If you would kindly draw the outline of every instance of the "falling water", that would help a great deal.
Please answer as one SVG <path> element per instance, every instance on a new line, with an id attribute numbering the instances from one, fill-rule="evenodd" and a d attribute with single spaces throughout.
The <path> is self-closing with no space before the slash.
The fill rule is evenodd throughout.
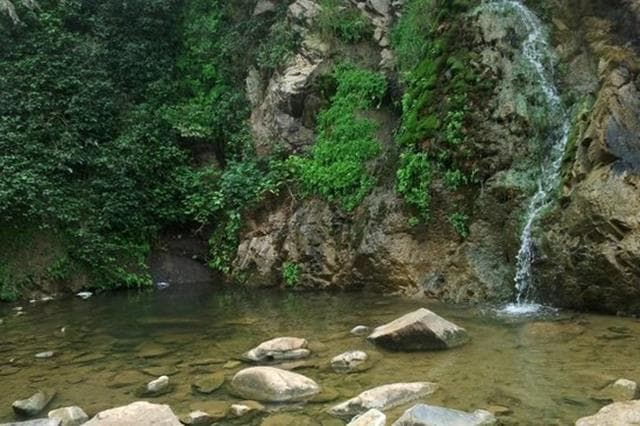
<path id="1" fill-rule="evenodd" d="M 532 234 L 533 227 L 542 212 L 552 200 L 553 191 L 559 185 L 561 165 L 570 130 L 570 120 L 569 115 L 562 105 L 557 88 L 553 82 L 551 54 L 544 28 L 538 17 L 519 1 L 497 0 L 485 3 L 481 8 L 489 11 L 514 13 L 519 19 L 528 35 L 521 47 L 524 60 L 532 69 L 534 77 L 545 98 L 549 115 L 557 119 L 559 124 L 553 129 L 550 136 L 551 148 L 540 168 L 537 180 L 537 190 L 530 200 L 526 211 L 525 224 L 520 237 L 520 246 L 517 257 L 517 272 L 515 278 L 515 285 L 517 292 L 516 302 L 507 306 L 503 311 L 515 314 L 529 314 L 537 311 L 542 307 L 533 301 L 533 288 L 532 265 L 535 255 Z"/>

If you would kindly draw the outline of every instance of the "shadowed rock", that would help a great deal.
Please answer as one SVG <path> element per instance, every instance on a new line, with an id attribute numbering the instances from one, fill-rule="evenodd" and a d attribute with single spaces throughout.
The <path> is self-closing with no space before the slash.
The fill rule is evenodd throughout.
<path id="1" fill-rule="evenodd" d="M 387 349 L 402 351 L 415 351 L 448 349 L 465 344 L 468 340 L 467 331 L 444 319 L 427 309 L 421 308 L 389 323 L 378 327 L 366 338 L 370 341 Z"/>

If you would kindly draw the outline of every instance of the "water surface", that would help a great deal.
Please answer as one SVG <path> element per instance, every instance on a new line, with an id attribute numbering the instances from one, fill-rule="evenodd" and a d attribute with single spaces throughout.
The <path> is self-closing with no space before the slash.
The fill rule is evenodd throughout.
<path id="1" fill-rule="evenodd" d="M 590 397 L 614 378 L 640 379 L 637 355 L 640 345 L 640 323 L 634 319 L 561 313 L 543 318 L 522 318 L 499 315 L 494 309 L 455 307 L 425 301 L 358 293 L 294 293 L 260 290 L 202 288 L 188 291 L 185 287 L 152 292 L 98 295 L 84 301 L 77 298 L 23 305 L 25 314 L 17 316 L 11 305 L 0 305 L 0 335 L 0 421 L 14 420 L 10 403 L 41 388 L 55 389 L 58 395 L 49 408 L 73 404 L 81 406 L 89 413 L 138 400 L 136 390 L 158 374 L 169 374 L 175 387 L 171 393 L 151 400 L 170 404 L 177 414 L 188 412 L 196 403 L 213 400 L 236 401 L 223 388 L 208 397 L 192 393 L 191 386 L 195 375 L 224 370 L 228 379 L 243 366 L 224 368 L 224 364 L 267 338 L 290 335 L 307 338 L 313 351 L 311 367 L 298 370 L 346 399 L 372 386 L 401 381 L 432 381 L 440 384 L 440 389 L 425 402 L 466 410 L 503 406 L 512 412 L 500 418 L 504 424 L 572 424 L 577 418 L 594 413 L 603 405 Z M 463 347 L 443 352 L 395 353 L 375 348 L 359 337 L 351 336 L 348 331 L 355 325 L 379 325 L 420 307 L 426 307 L 467 329 L 473 340 Z M 327 366 L 332 357 L 349 349 L 364 349 L 378 361 L 368 371 L 347 375 L 336 374 Z M 332 425 L 344 424 L 321 413 L 331 403 L 312 403 L 291 413 L 310 415 L 317 424 Z M 35 359 L 36 352 L 55 351 L 53 358 Z M 403 410 L 391 412 L 391 421 Z"/>

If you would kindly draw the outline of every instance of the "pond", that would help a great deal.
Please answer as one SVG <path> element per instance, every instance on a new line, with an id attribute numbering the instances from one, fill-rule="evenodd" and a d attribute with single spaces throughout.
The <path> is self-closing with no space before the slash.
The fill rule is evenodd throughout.
<path id="1" fill-rule="evenodd" d="M 53 389 L 58 393 L 48 408 L 79 404 L 89 414 L 137 400 L 139 388 L 162 373 L 170 376 L 174 390 L 149 401 L 169 404 L 179 416 L 209 401 L 236 401 L 224 386 L 210 395 L 199 395 L 190 388 L 196 376 L 223 370 L 229 382 L 233 374 L 245 366 L 233 361 L 260 342 L 279 336 L 306 337 L 313 355 L 298 371 L 339 394 L 336 401 L 270 408 L 290 411 L 289 415 L 300 416 L 299 424 L 339 425 L 345 423 L 326 414 L 326 408 L 372 387 L 393 382 L 432 381 L 441 387 L 423 402 L 469 411 L 499 406 L 504 413 L 499 418 L 503 424 L 573 424 L 577 418 L 595 413 L 604 403 L 594 398 L 599 390 L 616 378 L 639 379 L 640 322 L 633 319 L 561 312 L 535 318 L 503 316 L 491 308 L 450 306 L 428 301 L 363 293 L 304 293 L 201 286 L 171 288 L 161 291 L 110 293 L 85 299 L 71 298 L 22 305 L 21 314 L 11 305 L 0 305 L 0 421 L 15 420 L 11 407 L 13 400 L 26 398 L 39 389 Z M 446 352 L 396 353 L 377 348 L 349 332 L 356 325 L 378 326 L 422 306 L 467 329 L 471 342 Z M 351 349 L 365 350 L 376 361 L 370 370 L 347 375 L 335 373 L 328 365 L 331 357 Z M 259 424 L 267 415 L 249 420 L 224 421 L 220 424 Z M 407 406 L 388 412 L 391 421 L 397 418 Z M 36 353 L 54 351 L 51 358 L 37 359 Z"/>

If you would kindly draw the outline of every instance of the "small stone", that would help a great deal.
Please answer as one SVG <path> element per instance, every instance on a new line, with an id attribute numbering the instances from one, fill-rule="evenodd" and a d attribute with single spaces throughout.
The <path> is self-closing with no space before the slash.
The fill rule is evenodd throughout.
<path id="1" fill-rule="evenodd" d="M 366 326 L 362 325 L 358 325 L 351 329 L 350 333 L 354 335 L 361 336 L 368 334 L 370 332 L 370 328 Z"/>
<path id="2" fill-rule="evenodd" d="M 512 414 L 512 410 L 509 408 L 504 406 L 498 405 L 493 405 L 491 406 L 486 410 L 496 416 L 505 416 L 511 414 Z"/>
<path id="3" fill-rule="evenodd" d="M 147 384 L 146 389 L 147 393 L 156 396 L 165 393 L 169 391 L 170 380 L 168 376 L 162 376 L 152 381 Z"/>
<path id="4" fill-rule="evenodd" d="M 156 358 L 164 356 L 170 353 L 170 350 L 163 346 L 152 342 L 145 342 L 137 347 L 137 356 L 143 358 Z"/>
<path id="5" fill-rule="evenodd" d="M 216 419 L 207 413 L 203 411 L 194 411 L 185 416 L 181 417 L 180 420 L 183 424 L 190 425 L 211 425 Z"/>
<path id="6" fill-rule="evenodd" d="M 380 411 L 376 409 L 372 409 L 352 419 L 346 426 L 386 426 L 386 418 L 385 414 Z"/>
<path id="7" fill-rule="evenodd" d="M 349 351 L 338 355 L 331 360 L 331 367 L 337 372 L 346 373 L 350 372 L 357 371 L 358 367 L 365 363 L 368 359 L 368 355 L 362 351 Z"/>
<path id="8" fill-rule="evenodd" d="M 209 375 L 201 376 L 197 377 L 192 385 L 192 389 L 199 393 L 208 394 L 212 393 L 221 387 L 225 380 L 224 372 L 219 372 Z"/>
<path id="9" fill-rule="evenodd" d="M 156 366 L 154 367 L 149 367 L 142 370 L 145 374 L 156 377 L 161 376 L 171 376 L 176 374 L 180 371 L 175 367 L 161 366 Z"/>
<path id="10" fill-rule="evenodd" d="M 38 414 L 48 405 L 55 395 L 55 391 L 38 391 L 27 399 L 15 401 L 12 405 L 13 411 L 18 415 L 29 417 L 35 416 Z"/>
<path id="11" fill-rule="evenodd" d="M 80 407 L 74 406 L 70 406 L 56 409 L 48 412 L 48 417 L 51 419 L 59 419 L 61 422 L 61 426 L 79 426 L 83 424 L 89 420 L 88 416 Z"/>
<path id="12" fill-rule="evenodd" d="M 81 298 L 81 299 L 85 300 L 91 297 L 94 294 L 91 292 L 86 291 L 84 292 L 80 292 L 76 294 L 76 296 Z"/>
<path id="13" fill-rule="evenodd" d="M 243 364 L 239 361 L 235 360 L 231 360 L 227 362 L 226 362 L 223 367 L 225 369 L 233 369 L 238 367 L 242 365 Z"/>
<path id="14" fill-rule="evenodd" d="M 614 402 L 633 400 L 638 396 L 638 385 L 636 382 L 623 378 L 617 380 L 600 391 L 594 398 L 595 400 Z"/>
<path id="15" fill-rule="evenodd" d="M 36 353 L 35 358 L 41 359 L 44 359 L 53 357 L 55 353 L 52 351 L 46 351 L 44 352 Z"/>
<path id="16" fill-rule="evenodd" d="M 237 417 L 241 417 L 250 414 L 266 410 L 264 406 L 256 401 L 243 401 L 236 404 L 232 404 L 230 408 L 230 412 L 232 416 Z"/>
<path id="17" fill-rule="evenodd" d="M 201 411 L 207 413 L 214 421 L 218 421 L 223 419 L 229 414 L 230 406 L 229 402 L 223 401 L 199 401 L 194 403 L 190 404 L 190 409 L 194 411 Z"/>

